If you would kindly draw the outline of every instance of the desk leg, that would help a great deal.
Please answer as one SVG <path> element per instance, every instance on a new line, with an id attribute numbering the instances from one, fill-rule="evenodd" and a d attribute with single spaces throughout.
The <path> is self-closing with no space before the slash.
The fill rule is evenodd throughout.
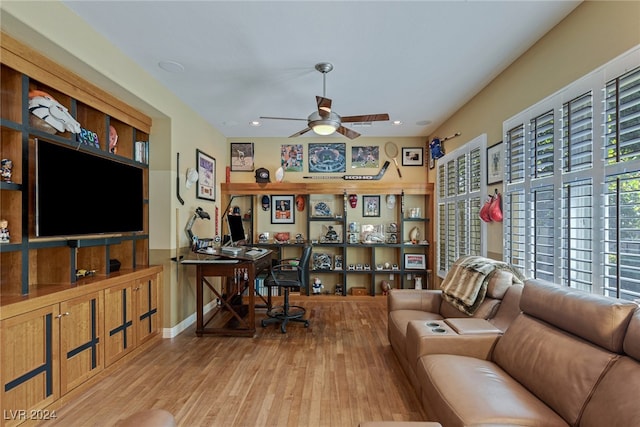
<path id="1" fill-rule="evenodd" d="M 251 263 L 248 274 L 248 279 L 249 281 L 248 286 L 249 290 L 248 294 L 249 298 L 248 307 L 249 325 L 250 329 L 255 330 L 255 282 L 256 270 L 255 263 Z"/>
<path id="2" fill-rule="evenodd" d="M 196 292 L 197 296 L 196 307 L 196 335 L 200 337 L 202 333 L 204 327 L 203 320 L 204 316 L 203 309 L 204 311 L 203 294 L 203 289 L 204 285 L 203 278 L 202 269 L 198 267 L 196 270 Z"/>

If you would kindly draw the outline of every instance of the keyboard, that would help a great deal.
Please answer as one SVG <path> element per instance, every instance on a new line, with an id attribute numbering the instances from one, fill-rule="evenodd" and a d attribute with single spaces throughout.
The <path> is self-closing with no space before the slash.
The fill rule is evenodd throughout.
<path id="1" fill-rule="evenodd" d="M 191 259 L 187 261 L 183 261 L 184 264 L 234 264 L 240 262 L 240 260 L 238 259 L 218 258 L 214 258 L 216 259 Z"/>

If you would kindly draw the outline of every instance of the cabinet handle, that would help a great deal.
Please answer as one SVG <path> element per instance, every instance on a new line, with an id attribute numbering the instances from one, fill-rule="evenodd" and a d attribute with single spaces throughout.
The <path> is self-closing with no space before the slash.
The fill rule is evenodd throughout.
<path id="1" fill-rule="evenodd" d="M 64 316 L 69 316 L 70 314 L 70 312 L 66 312 L 64 313 L 59 314 L 55 317 L 58 319 L 62 318 Z"/>

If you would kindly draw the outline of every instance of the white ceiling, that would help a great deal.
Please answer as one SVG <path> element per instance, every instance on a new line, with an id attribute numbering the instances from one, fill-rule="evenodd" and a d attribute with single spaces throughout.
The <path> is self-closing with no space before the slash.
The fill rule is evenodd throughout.
<path id="1" fill-rule="evenodd" d="M 264 120 L 259 128 L 249 125 L 261 116 L 305 118 L 316 109 L 315 96 L 323 94 L 322 75 L 314 69 L 315 63 L 328 61 L 336 68 L 326 76 L 326 97 L 333 99 L 333 111 L 343 116 L 388 113 L 391 120 L 352 128 L 365 136 L 392 137 L 428 135 L 574 9 L 581 1 L 244 1 L 63 1 L 66 5 L 162 83 L 227 137 L 286 137 L 306 127 L 304 121 Z M 160 61 L 174 61 L 184 66 L 184 71 L 173 74 L 158 67 Z M 394 120 L 403 121 L 401 126 L 392 126 Z"/>

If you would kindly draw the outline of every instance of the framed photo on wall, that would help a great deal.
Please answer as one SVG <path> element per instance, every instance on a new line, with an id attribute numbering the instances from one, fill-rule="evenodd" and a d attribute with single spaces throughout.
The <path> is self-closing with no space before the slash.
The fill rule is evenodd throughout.
<path id="1" fill-rule="evenodd" d="M 422 270 L 426 269 L 426 256 L 423 254 L 405 254 L 404 257 L 405 269 L 411 269 Z"/>
<path id="2" fill-rule="evenodd" d="M 424 166 L 424 147 L 402 147 L 402 166 Z"/>
<path id="3" fill-rule="evenodd" d="M 346 143 L 309 143 L 308 150 L 309 161 L 308 166 L 309 173 L 325 173 L 346 172 L 346 160 L 345 156 L 346 148 Z"/>
<path id="4" fill-rule="evenodd" d="M 216 201 L 216 184 L 215 180 L 216 176 L 216 160 L 199 149 L 196 149 L 196 163 L 198 175 L 197 191 L 196 198 L 212 201 Z"/>
<path id="5" fill-rule="evenodd" d="M 295 207 L 294 195 L 275 195 L 271 197 L 271 224 L 295 224 Z"/>
<path id="6" fill-rule="evenodd" d="M 362 200 L 363 206 L 363 212 L 362 217 L 380 217 L 380 196 L 376 195 L 365 195 Z"/>
<path id="7" fill-rule="evenodd" d="M 248 142 L 244 143 L 230 143 L 230 167 L 231 171 L 248 171 L 250 172 L 254 170 L 254 143 Z"/>
<path id="8" fill-rule="evenodd" d="M 503 154 L 503 147 L 502 140 L 492 146 L 487 148 L 487 163 L 486 167 L 487 173 L 487 185 L 488 185 L 500 182 L 503 180 L 504 163 Z"/>

